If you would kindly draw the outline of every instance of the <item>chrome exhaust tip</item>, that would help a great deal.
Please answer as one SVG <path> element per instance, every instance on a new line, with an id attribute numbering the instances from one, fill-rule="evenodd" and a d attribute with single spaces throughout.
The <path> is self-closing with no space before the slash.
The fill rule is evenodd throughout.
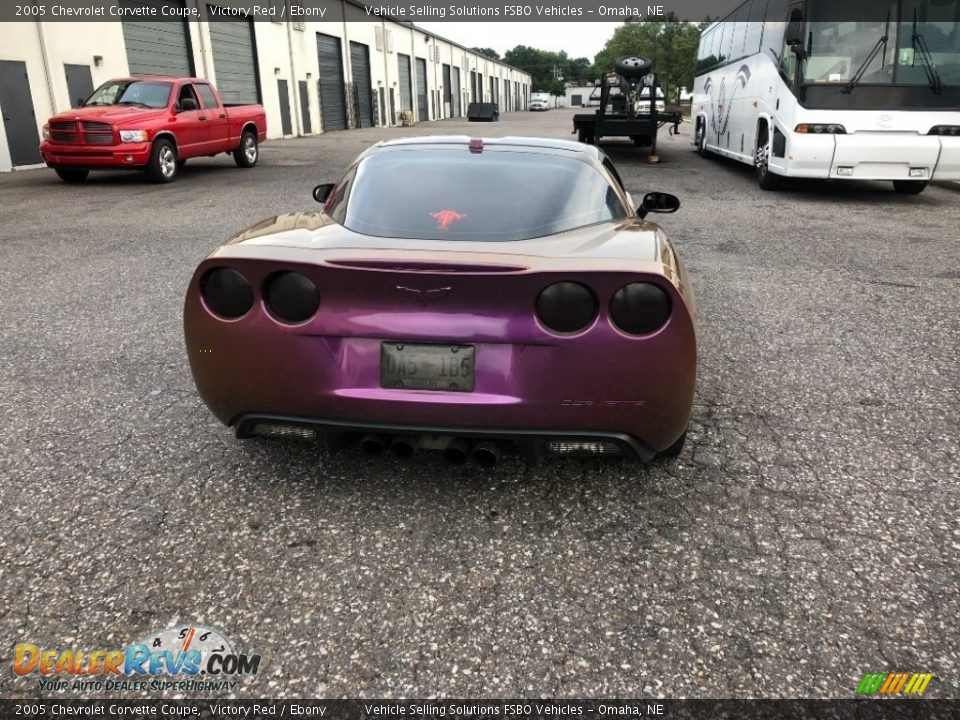
<path id="1" fill-rule="evenodd" d="M 389 445 L 390 452 L 396 456 L 402 458 L 410 458 L 416 451 L 417 447 L 417 443 L 415 438 L 408 436 L 396 436 Z"/>
<path id="2" fill-rule="evenodd" d="M 499 462 L 501 455 L 500 447 L 496 443 L 488 441 L 484 441 L 477 444 L 473 450 L 471 457 L 472 461 L 480 465 L 487 467 L 493 467 Z"/>
<path id="3" fill-rule="evenodd" d="M 455 465 L 461 465 L 467 462 L 471 454 L 471 443 L 464 439 L 460 438 L 451 441 L 444 450 L 444 455 L 448 463 Z"/>
<path id="4" fill-rule="evenodd" d="M 388 439 L 386 436 L 377 434 L 366 434 L 360 441 L 359 448 L 362 453 L 369 456 L 373 456 L 382 454 L 388 445 Z"/>

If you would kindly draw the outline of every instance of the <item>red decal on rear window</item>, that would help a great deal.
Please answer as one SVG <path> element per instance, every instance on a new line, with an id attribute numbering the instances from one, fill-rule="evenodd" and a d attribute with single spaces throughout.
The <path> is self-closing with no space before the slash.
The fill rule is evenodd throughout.
<path id="1" fill-rule="evenodd" d="M 453 210 L 441 210 L 430 214 L 437 222 L 437 230 L 442 231 L 449 230 L 452 223 L 463 219 L 468 216 Z"/>

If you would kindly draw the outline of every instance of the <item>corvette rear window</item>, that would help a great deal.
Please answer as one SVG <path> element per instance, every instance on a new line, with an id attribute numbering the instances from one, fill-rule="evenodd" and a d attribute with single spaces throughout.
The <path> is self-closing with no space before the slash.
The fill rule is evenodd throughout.
<path id="1" fill-rule="evenodd" d="M 628 212 L 604 176 L 588 164 L 573 158 L 529 151 L 485 149 L 482 153 L 472 153 L 464 147 L 445 149 L 414 148 L 382 152 L 364 159 L 345 180 L 328 208 L 333 218 L 354 232 L 381 237 L 475 241 L 514 241 L 539 237 L 626 217 Z"/>

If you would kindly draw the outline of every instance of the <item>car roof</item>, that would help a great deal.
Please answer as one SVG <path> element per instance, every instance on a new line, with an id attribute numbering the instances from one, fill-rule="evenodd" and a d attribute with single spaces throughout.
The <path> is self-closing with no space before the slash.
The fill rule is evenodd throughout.
<path id="1" fill-rule="evenodd" d="M 596 161 L 600 159 L 600 153 L 597 147 L 575 141 L 541 137 L 510 136 L 497 138 L 473 137 L 465 135 L 437 135 L 395 139 L 382 141 L 370 148 L 364 155 L 377 150 L 413 146 L 431 146 L 458 145 L 469 147 L 471 141 L 479 139 L 486 145 L 556 151 L 560 151 L 577 154 Z"/>
<path id="2" fill-rule="evenodd" d="M 210 81 L 204 79 L 192 77 L 157 75 L 132 75 L 127 77 L 114 78 L 112 81 L 125 81 L 129 80 L 146 81 L 179 82 L 179 81 L 190 82 L 196 82 L 209 83 Z"/>

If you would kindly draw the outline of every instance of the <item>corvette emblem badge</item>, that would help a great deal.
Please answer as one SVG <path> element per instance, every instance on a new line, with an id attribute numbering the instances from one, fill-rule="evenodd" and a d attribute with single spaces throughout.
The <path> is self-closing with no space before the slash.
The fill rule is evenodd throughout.
<path id="1" fill-rule="evenodd" d="M 424 290 L 397 285 L 395 289 L 404 295 L 417 299 L 421 304 L 425 306 L 430 302 L 444 298 L 451 292 L 452 288 L 450 286 Z"/>

